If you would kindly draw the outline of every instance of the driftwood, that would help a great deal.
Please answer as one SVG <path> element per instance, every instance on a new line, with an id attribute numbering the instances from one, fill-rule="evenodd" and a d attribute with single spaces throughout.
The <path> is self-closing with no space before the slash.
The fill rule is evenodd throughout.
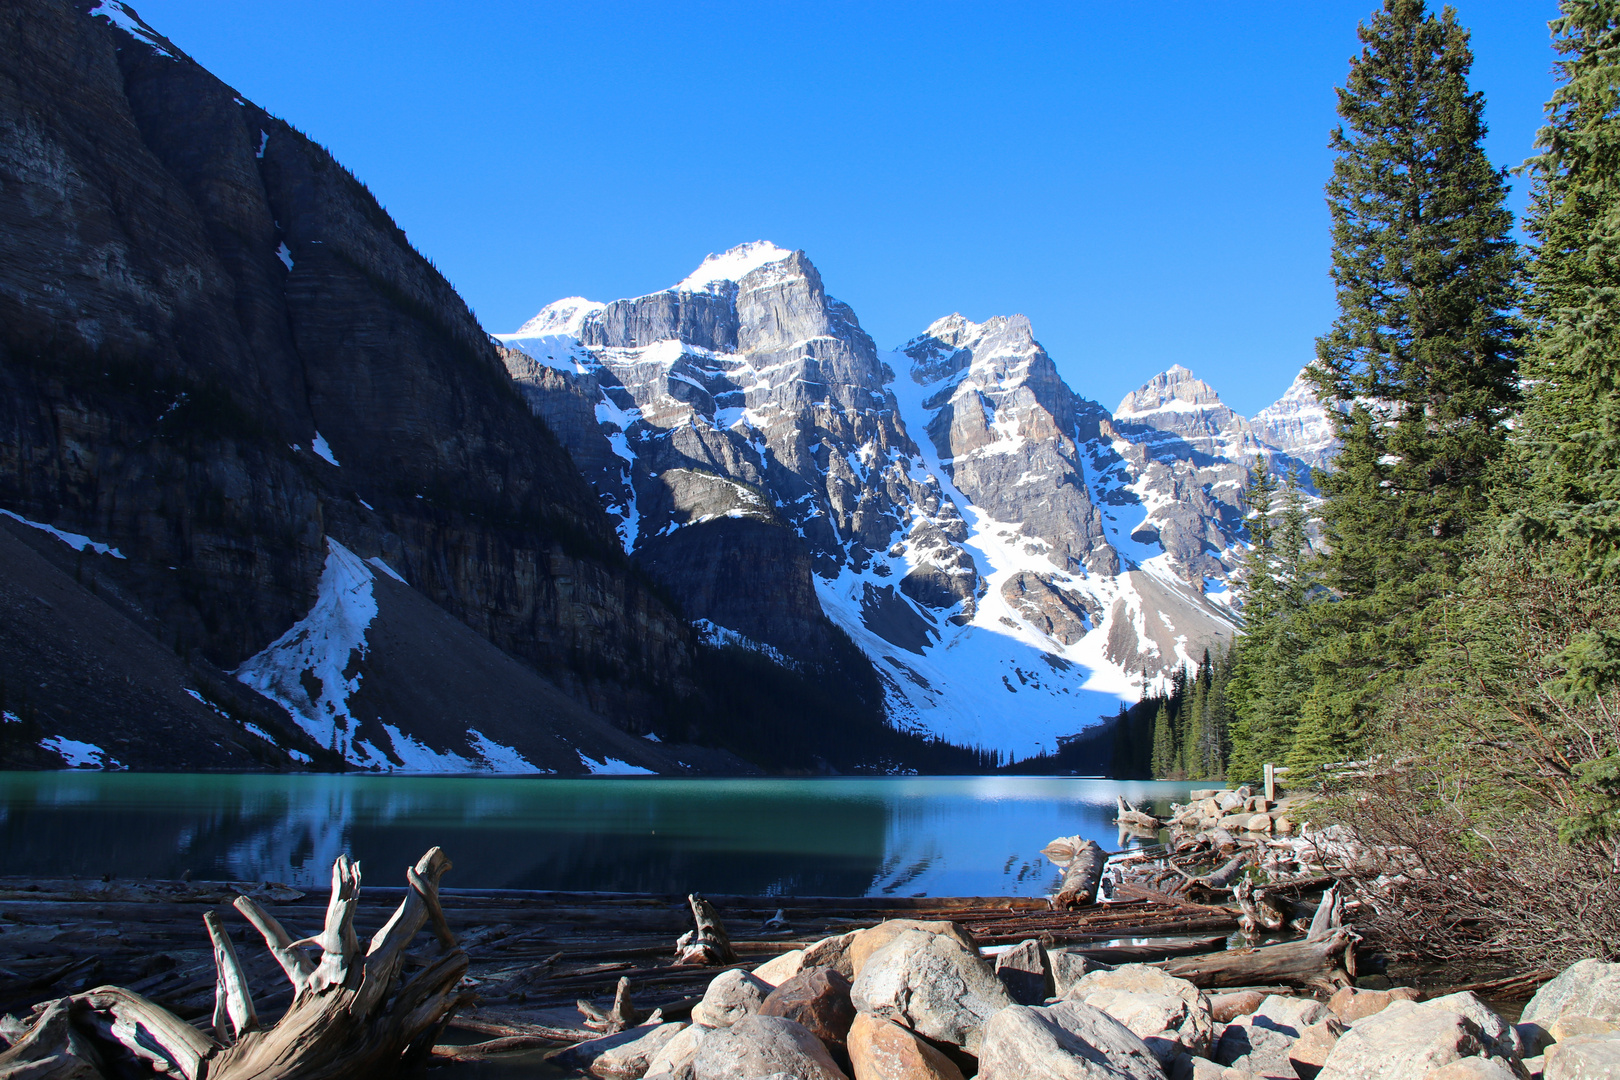
<path id="1" fill-rule="evenodd" d="M 681 936 L 676 945 L 676 964 L 683 965 L 722 966 L 736 963 L 738 959 L 725 929 L 712 903 L 692 893 L 687 899 L 697 928 Z"/>
<path id="2" fill-rule="evenodd" d="M 1158 818 L 1134 809 L 1125 800 L 1123 796 L 1116 795 L 1117 809 L 1116 824 L 1133 829 L 1156 832 L 1161 828 L 1161 823 Z"/>
<path id="3" fill-rule="evenodd" d="M 605 1012 L 584 999 L 577 1000 L 577 1008 L 586 1018 L 585 1025 L 588 1029 L 606 1035 L 616 1034 L 641 1022 L 644 1018 L 631 1001 L 629 977 L 622 977 L 617 980 L 613 1007 Z"/>
<path id="4" fill-rule="evenodd" d="M 1156 961 L 1174 957 L 1202 955 L 1221 948 L 1227 939 L 1225 935 L 1194 938 L 1150 938 L 1130 945 L 1096 946 L 1067 946 L 1064 951 L 1098 962 L 1113 965 Z"/>
<path id="5" fill-rule="evenodd" d="M 280 1020 L 266 1028 L 260 1022 L 243 968 L 216 915 L 205 914 L 216 969 L 213 1037 L 135 992 L 110 985 L 48 1003 L 0 1060 L 0 1079 L 168 1077 L 190 1080 L 332 1080 L 375 1076 L 392 1071 L 409 1055 L 424 1054 L 465 998 L 456 992 L 469 962 L 449 929 L 439 905 L 438 885 L 451 862 L 435 847 L 405 873 L 410 891 L 363 953 L 352 923 L 361 881 L 360 865 L 343 856 L 336 860 L 324 929 L 315 937 L 295 942 L 279 921 L 247 896 L 238 896 L 233 904 L 259 932 L 293 987 L 292 1002 Z M 406 950 L 419 931 L 430 922 L 442 948 L 414 974 L 405 979 Z"/>
<path id="6" fill-rule="evenodd" d="M 1093 841 L 1087 840 L 1077 847 L 1066 869 L 1060 889 L 1053 899 L 1053 907 L 1068 909 L 1093 904 L 1106 861 L 1106 856 L 1100 845 Z"/>
<path id="7" fill-rule="evenodd" d="M 1262 930 L 1271 931 L 1280 929 L 1286 921 L 1286 915 L 1269 899 L 1265 887 L 1258 887 L 1250 880 L 1242 879 L 1233 888 L 1233 897 L 1241 909 L 1240 927 L 1251 944 L 1256 943 Z"/>
<path id="8" fill-rule="evenodd" d="M 1358 937 L 1342 926 L 1315 941 L 1296 941 L 1249 950 L 1238 950 L 1164 962 L 1157 965 L 1169 974 L 1186 980 L 1201 988 L 1209 988 L 1282 984 L 1314 988 L 1332 988 L 1349 983 L 1345 971 L 1354 972 L 1354 947 Z"/>

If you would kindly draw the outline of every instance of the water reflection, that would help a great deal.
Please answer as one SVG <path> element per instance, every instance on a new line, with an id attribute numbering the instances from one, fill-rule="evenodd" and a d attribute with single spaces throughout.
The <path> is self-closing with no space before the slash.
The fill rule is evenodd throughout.
<path id="1" fill-rule="evenodd" d="M 370 880 L 394 884 L 402 869 L 434 843 L 444 847 L 456 864 L 450 884 L 460 887 L 814 895 L 1039 895 L 1055 888 L 1056 872 L 1038 853 L 1056 836 L 1080 834 L 1111 850 L 1120 842 L 1113 823 L 1115 794 L 1165 810 L 1171 798 L 1185 798 L 1186 785 L 1049 778 L 603 779 L 588 780 L 348 776 L 230 776 L 70 773 L 0 773 L 0 828 L 11 874 L 265 879 L 324 889 L 334 857 L 346 850 L 363 860 Z"/>

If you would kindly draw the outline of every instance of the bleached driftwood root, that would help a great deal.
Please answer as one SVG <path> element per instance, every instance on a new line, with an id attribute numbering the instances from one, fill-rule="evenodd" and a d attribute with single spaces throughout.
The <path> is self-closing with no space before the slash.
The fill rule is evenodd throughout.
<path id="1" fill-rule="evenodd" d="M 341 855 L 334 865 L 332 890 L 323 931 L 316 937 L 295 942 L 276 919 L 248 897 L 238 897 L 233 905 L 255 926 L 295 990 L 286 1014 L 270 1028 L 261 1026 L 242 967 L 217 915 L 206 913 L 205 924 L 213 944 L 217 976 L 213 1038 L 139 995 L 112 985 L 55 1001 L 38 1011 L 27 1031 L 0 1058 L 0 1080 L 100 1080 L 165 1076 L 182 1080 L 340 1080 L 386 1074 L 406 1057 L 428 1052 L 437 1034 L 466 999 L 456 992 L 469 961 L 446 924 L 438 899 L 439 880 L 452 864 L 437 846 L 405 873 L 411 890 L 363 953 L 352 923 L 361 881 L 360 865 Z M 441 952 L 407 978 L 403 975 L 408 944 L 430 921 Z"/>
<path id="2" fill-rule="evenodd" d="M 737 958 L 723 924 L 712 904 L 693 893 L 687 899 L 697 928 L 681 936 L 676 943 L 676 965 L 722 966 L 736 962 Z"/>

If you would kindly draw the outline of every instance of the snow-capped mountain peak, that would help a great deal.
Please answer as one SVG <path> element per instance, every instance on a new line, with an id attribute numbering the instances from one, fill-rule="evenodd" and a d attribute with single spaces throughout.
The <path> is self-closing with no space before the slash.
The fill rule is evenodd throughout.
<path id="1" fill-rule="evenodd" d="M 1251 422 L 1257 436 L 1262 442 L 1279 449 L 1313 467 L 1324 467 L 1338 449 L 1333 424 L 1327 410 L 1318 400 L 1315 386 L 1308 379 L 1303 368 L 1288 389 L 1276 402 L 1257 413 Z"/>
<path id="2" fill-rule="evenodd" d="M 1134 417 L 1161 411 L 1196 411 L 1206 409 L 1226 409 L 1214 388 L 1200 379 L 1189 369 L 1178 363 L 1156 376 L 1137 390 L 1126 395 L 1115 412 L 1117 417 Z"/>
<path id="3" fill-rule="evenodd" d="M 693 273 L 673 287 L 674 292 L 697 292 L 714 291 L 715 286 L 738 281 L 752 271 L 762 266 L 788 258 L 794 252 L 780 248 L 768 241 L 761 240 L 739 245 L 719 254 L 710 253 Z"/>
<path id="4" fill-rule="evenodd" d="M 502 336 L 513 338 L 531 338 L 565 334 L 577 336 L 587 318 L 603 310 L 607 305 L 576 296 L 559 300 L 547 305 L 538 313 L 522 325 L 515 334 Z"/>

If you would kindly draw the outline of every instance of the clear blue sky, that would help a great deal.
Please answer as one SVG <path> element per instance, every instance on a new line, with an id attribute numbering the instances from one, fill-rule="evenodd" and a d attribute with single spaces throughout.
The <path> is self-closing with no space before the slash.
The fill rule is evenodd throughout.
<path id="1" fill-rule="evenodd" d="M 1335 93 L 1373 0 L 1035 4 L 776 2 L 599 3 L 133 0 L 141 16 L 242 93 L 317 138 L 368 184 L 415 243 L 460 289 L 490 332 L 510 331 L 550 300 L 578 293 L 600 301 L 659 290 L 683 278 L 707 253 L 759 238 L 807 251 L 833 295 L 851 304 L 881 347 L 894 347 L 953 310 L 975 319 L 1023 311 L 1074 389 L 1107 405 L 1174 362 L 1189 366 L 1250 415 L 1282 392 L 1334 315 L 1324 185 Z M 1474 86 L 1486 93 L 1492 159 L 1515 166 L 1528 154 L 1552 83 L 1546 0 L 1459 0 L 1460 19 L 1474 31 Z"/>

